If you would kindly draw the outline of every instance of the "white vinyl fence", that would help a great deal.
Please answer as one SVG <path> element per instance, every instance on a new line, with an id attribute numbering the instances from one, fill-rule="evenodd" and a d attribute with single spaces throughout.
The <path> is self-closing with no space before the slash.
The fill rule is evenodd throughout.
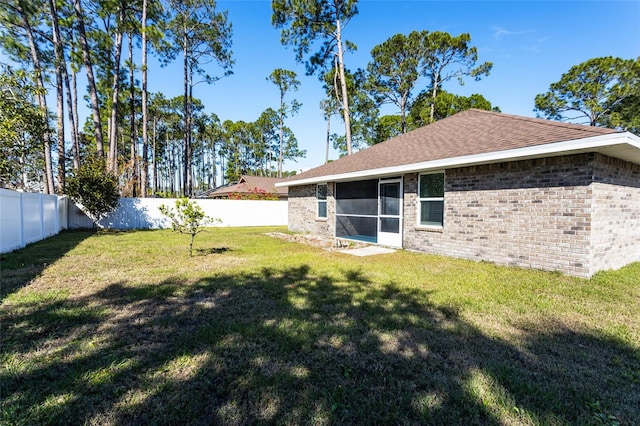
<path id="1" fill-rule="evenodd" d="M 29 244 L 57 234 L 63 229 L 67 228 L 67 198 L 54 195 L 48 195 L 37 193 L 26 193 L 13 191 L 5 189 L 0 189 L 0 253 L 4 253 L 21 248 Z"/>
<path id="2" fill-rule="evenodd" d="M 220 219 L 221 222 L 210 225 L 228 227 L 286 225 L 288 220 L 288 201 L 248 200 L 225 200 L 193 199 L 204 211 L 207 216 Z M 101 225 L 107 228 L 120 229 L 159 229 L 172 227 L 169 219 L 162 215 L 159 210 L 159 206 L 163 204 L 175 208 L 176 199 L 142 198 L 122 198 L 116 211 L 101 221 Z"/>
<path id="3" fill-rule="evenodd" d="M 57 234 L 64 229 L 75 229 L 92 228 L 96 225 L 72 202 L 66 196 L 48 195 L 36 193 L 25 193 L 0 188 L 0 253 L 5 253 Z M 227 227 L 286 225 L 288 220 L 288 201 L 244 200 L 217 200 L 195 199 L 194 202 L 201 206 L 207 216 L 222 220 L 211 225 Z M 116 229 L 158 229 L 171 227 L 170 221 L 160 213 L 159 206 L 163 204 L 175 208 L 176 199 L 138 198 L 120 198 L 118 209 L 100 222 L 100 226 Z"/>

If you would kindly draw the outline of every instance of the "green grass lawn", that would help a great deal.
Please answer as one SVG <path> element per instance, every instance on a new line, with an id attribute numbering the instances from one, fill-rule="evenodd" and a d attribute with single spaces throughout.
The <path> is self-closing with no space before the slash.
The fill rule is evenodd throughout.
<path id="1" fill-rule="evenodd" d="M 561 275 L 407 252 L 359 258 L 273 238 L 263 234 L 284 228 L 218 228 L 197 236 L 193 258 L 188 254 L 188 237 L 167 231 L 109 232 L 69 232 L 2 256 L 0 384 L 0 424 L 423 424 L 637 424 L 640 420 L 640 263 L 586 280 Z"/>

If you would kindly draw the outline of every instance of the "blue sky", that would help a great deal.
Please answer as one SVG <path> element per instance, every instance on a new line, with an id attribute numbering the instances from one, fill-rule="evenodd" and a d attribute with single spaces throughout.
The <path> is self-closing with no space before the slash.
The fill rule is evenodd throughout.
<path id="1" fill-rule="evenodd" d="M 480 61 L 491 61 L 494 65 L 491 75 L 478 82 L 468 79 L 463 87 L 454 81 L 445 86 L 445 90 L 462 95 L 480 93 L 506 113 L 534 116 L 534 95 L 544 92 L 572 66 L 591 58 L 610 55 L 629 59 L 640 56 L 640 1 L 447 1 L 387 1 L 360 0 L 358 13 L 344 30 L 345 38 L 355 43 L 359 50 L 345 55 L 345 65 L 351 69 L 364 68 L 369 60 L 371 48 L 397 33 L 407 34 L 413 30 L 446 31 L 454 35 L 466 32 L 471 34 L 472 45 L 478 48 Z M 294 132 L 301 148 L 307 150 L 306 158 L 285 164 L 285 169 L 292 170 L 317 166 L 324 162 L 326 125 L 318 105 L 323 96 L 321 84 L 316 76 L 305 76 L 304 66 L 295 62 L 294 50 L 280 44 L 280 32 L 271 25 L 271 1 L 219 1 L 219 8 L 228 11 L 233 27 L 234 74 L 210 86 L 202 84 L 195 87 L 194 96 L 202 99 L 208 112 L 214 112 L 222 119 L 254 121 L 265 108 L 278 106 L 278 89 L 265 78 L 276 68 L 291 69 L 298 74 L 302 87 L 293 96 L 304 104 L 299 114 L 286 122 Z M 178 63 L 151 74 L 150 90 L 163 92 L 168 96 L 179 95 L 181 90 L 181 69 Z M 332 123 L 333 130 L 343 129 L 342 123 L 336 117 Z M 426 85 L 422 80 L 417 87 L 416 94 Z M 334 160 L 338 155 L 332 150 L 330 155 Z M 394 113 L 393 107 L 384 112 Z"/>

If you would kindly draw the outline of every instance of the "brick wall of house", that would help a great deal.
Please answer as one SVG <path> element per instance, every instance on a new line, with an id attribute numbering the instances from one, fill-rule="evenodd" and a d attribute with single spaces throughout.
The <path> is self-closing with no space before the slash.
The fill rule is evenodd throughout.
<path id="1" fill-rule="evenodd" d="M 589 277 L 599 270 L 618 268 L 640 259 L 640 166 L 598 154 L 592 153 L 450 169 L 446 171 L 444 229 L 436 230 L 418 226 L 417 173 L 404 175 L 404 205 L 403 246 L 407 249 L 455 257 L 490 261 L 499 264 L 547 270 L 556 270 L 572 275 Z M 289 187 L 289 230 L 334 237 L 335 210 L 334 184 L 329 182 L 327 202 L 328 220 L 317 218 L 316 185 Z"/>
<path id="2" fill-rule="evenodd" d="M 640 261 L 640 166 L 598 154 L 594 162 L 593 185 L 591 267 L 592 274 L 600 270 L 617 269 L 631 262 Z"/>
<path id="3" fill-rule="evenodd" d="M 334 218 L 335 208 L 334 187 L 334 183 L 328 183 L 327 206 L 327 219 L 323 219 L 317 218 L 316 184 L 289 187 L 288 204 L 288 226 L 290 231 L 299 232 L 307 232 L 313 234 L 333 237 L 335 235 L 334 228 Z"/>
<path id="4" fill-rule="evenodd" d="M 574 275 L 585 276 L 590 275 L 591 187 L 593 153 L 560 157 L 520 161 L 452 169 L 445 171 L 445 216 L 443 229 L 438 231 L 423 229 L 418 226 L 417 181 L 417 174 L 405 175 L 404 192 L 405 221 L 404 226 L 404 248 L 451 256 L 546 270 L 557 270 Z"/>

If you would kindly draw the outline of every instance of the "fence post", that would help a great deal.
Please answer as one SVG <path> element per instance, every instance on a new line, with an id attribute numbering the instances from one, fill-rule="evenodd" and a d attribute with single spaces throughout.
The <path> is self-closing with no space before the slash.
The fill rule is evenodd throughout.
<path id="1" fill-rule="evenodd" d="M 44 209 L 44 194 L 40 193 L 39 195 L 40 217 L 40 240 L 45 238 L 45 232 Z"/>
<path id="2" fill-rule="evenodd" d="M 19 200 L 20 222 L 20 248 L 24 247 L 26 245 L 25 242 L 25 236 L 24 215 L 24 194 L 23 192 L 19 192 Z"/>
<path id="3" fill-rule="evenodd" d="M 54 200 L 55 221 L 55 234 L 58 234 L 60 231 L 60 225 L 59 208 L 59 204 L 60 196 L 56 195 L 56 197 Z"/>

